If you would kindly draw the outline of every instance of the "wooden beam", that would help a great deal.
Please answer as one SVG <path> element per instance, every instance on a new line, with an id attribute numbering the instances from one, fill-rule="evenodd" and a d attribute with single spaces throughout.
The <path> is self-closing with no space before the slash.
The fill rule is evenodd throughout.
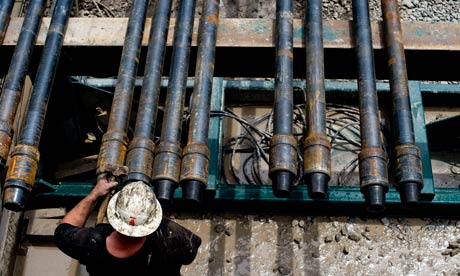
<path id="1" fill-rule="evenodd" d="M 54 232 L 56 228 L 60 223 L 61 219 L 55 219 L 37 218 L 33 218 L 29 220 L 28 226 L 26 230 L 26 235 L 28 239 L 32 242 L 52 242 L 53 240 Z"/>
<path id="2" fill-rule="evenodd" d="M 16 257 L 17 246 L 19 237 L 18 238 L 19 223 L 22 213 L 23 212 L 15 212 L 3 209 L 1 214 L 0 225 L 0 275 L 11 275 L 13 274 Z"/>
<path id="3" fill-rule="evenodd" d="M 69 24 L 64 43 L 65 46 L 123 46 L 128 18 L 71 18 Z M 274 21 L 269 19 L 242 19 L 220 18 L 217 42 L 217 47 L 274 47 L 273 29 Z M 405 48 L 409 50 L 460 50 L 460 24 L 454 23 L 403 22 L 402 25 Z M 351 48 L 353 44 L 351 38 L 351 21 L 324 21 L 324 48 Z M 23 22 L 23 18 L 12 18 L 5 38 L 4 45 L 15 45 Z M 294 20 L 294 47 L 304 47 L 302 20 Z M 372 27 L 374 48 L 382 48 L 382 38 L 381 23 L 373 22 Z M 44 45 L 47 29 L 49 25 L 50 19 L 45 17 L 37 42 L 38 45 Z M 147 45 L 150 29 L 151 19 L 147 19 L 145 27 L 143 45 Z M 168 40 L 168 45 L 172 45 L 175 21 L 173 18 L 169 27 Z M 198 20 L 195 20 L 193 39 L 193 45 L 197 44 Z"/>
<path id="4" fill-rule="evenodd" d="M 66 212 L 65 208 L 60 207 L 62 208 L 52 208 L 40 209 L 36 209 L 25 211 L 23 217 L 24 219 L 43 218 L 61 218 L 65 216 Z"/>
<path id="5" fill-rule="evenodd" d="M 66 162 L 59 165 L 58 166 L 57 170 L 55 173 L 55 177 L 58 179 L 64 178 L 70 176 L 74 176 L 83 173 L 89 172 L 93 170 L 96 170 L 97 166 L 98 155 L 93 155 Z"/>

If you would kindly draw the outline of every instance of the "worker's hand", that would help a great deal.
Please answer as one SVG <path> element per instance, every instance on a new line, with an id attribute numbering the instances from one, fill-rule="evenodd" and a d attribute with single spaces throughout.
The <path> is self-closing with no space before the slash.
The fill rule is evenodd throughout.
<path id="1" fill-rule="evenodd" d="M 94 196 L 98 197 L 107 195 L 110 191 L 113 188 L 119 183 L 115 181 L 110 181 L 105 177 L 101 177 L 97 182 L 96 186 L 93 188 L 92 192 Z"/>

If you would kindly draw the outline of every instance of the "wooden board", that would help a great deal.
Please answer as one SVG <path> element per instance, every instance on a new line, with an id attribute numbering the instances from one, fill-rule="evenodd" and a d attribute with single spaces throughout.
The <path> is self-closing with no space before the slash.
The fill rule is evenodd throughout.
<path id="1" fill-rule="evenodd" d="M 64 46 L 123 46 L 128 19 L 124 18 L 71 18 L 64 42 Z M 274 39 L 273 34 L 274 20 L 266 19 L 243 19 L 221 18 L 219 24 L 219 28 L 217 40 L 217 47 L 274 47 Z M 402 22 L 405 49 L 413 50 L 460 50 L 460 24 L 450 23 Z M 351 21 L 324 21 L 324 48 L 353 48 L 351 37 Z M 23 22 L 23 18 L 12 18 L 3 45 L 15 45 Z M 304 47 L 304 31 L 301 20 L 296 19 L 294 23 L 294 47 Z M 380 22 L 373 22 L 372 27 L 374 48 L 383 48 L 381 26 Z M 45 17 L 37 42 L 38 46 L 44 44 L 50 19 Z M 151 19 L 147 19 L 144 32 L 143 45 L 147 46 L 150 29 Z M 172 45 L 175 19 L 171 19 L 168 36 L 168 45 Z M 195 21 L 192 45 L 197 45 L 197 39 L 199 19 Z"/>

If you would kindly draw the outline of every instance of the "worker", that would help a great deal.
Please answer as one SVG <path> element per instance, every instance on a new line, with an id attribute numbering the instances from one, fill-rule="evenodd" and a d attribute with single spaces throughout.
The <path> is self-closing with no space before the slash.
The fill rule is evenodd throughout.
<path id="1" fill-rule="evenodd" d="M 91 276 L 98 275 L 152 275 L 169 276 L 180 275 L 181 266 L 192 262 L 195 258 L 201 242 L 200 238 L 187 229 L 172 221 L 163 217 L 161 206 L 149 186 L 142 182 L 134 182 L 126 185 L 110 199 L 107 209 L 107 216 L 109 224 L 100 224 L 93 227 L 84 227 L 92 207 L 100 197 L 107 195 L 118 183 L 103 178 L 98 181 L 93 190 L 66 215 L 56 229 L 54 237 L 56 244 L 64 253 L 86 265 L 86 269 Z"/>

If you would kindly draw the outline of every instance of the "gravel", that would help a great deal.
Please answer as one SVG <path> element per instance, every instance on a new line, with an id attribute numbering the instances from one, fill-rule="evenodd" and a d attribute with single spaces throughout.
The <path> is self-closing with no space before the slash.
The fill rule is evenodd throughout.
<path id="1" fill-rule="evenodd" d="M 458 0 L 399 0 L 401 19 L 405 21 L 444 22 L 460 22 L 460 5 Z M 275 0 L 258 1 L 248 0 L 221 0 L 221 7 L 220 16 L 228 18 L 275 18 L 276 10 Z M 73 12 L 73 16 L 87 17 L 127 17 L 133 0 L 75 0 L 78 5 L 78 14 L 75 6 Z M 323 18 L 326 20 L 352 20 L 352 0 L 329 0 L 323 2 Z M 370 0 L 369 3 L 371 20 L 376 21 L 382 20 L 381 15 L 381 2 L 377 0 Z M 305 0 L 294 0 L 293 5 L 293 12 L 294 18 L 304 18 Z M 179 5 L 179 0 L 174 0 L 171 13 L 172 17 L 176 17 Z M 202 0 L 198 0 L 196 6 L 195 17 L 199 17 L 202 12 Z M 155 1 L 151 1 L 147 15 L 152 17 Z"/>
<path id="2" fill-rule="evenodd" d="M 224 232 L 226 228 L 225 227 L 225 226 L 221 224 L 217 224 L 214 228 L 214 230 L 216 233 L 220 233 Z"/>
<path id="3" fill-rule="evenodd" d="M 353 241 L 357 242 L 361 240 L 361 236 L 355 232 L 350 232 L 348 236 L 349 239 Z"/>
<path id="4" fill-rule="evenodd" d="M 336 234 L 335 236 L 335 240 L 336 242 L 340 242 L 340 241 L 342 237 L 342 235 L 340 234 Z"/>

